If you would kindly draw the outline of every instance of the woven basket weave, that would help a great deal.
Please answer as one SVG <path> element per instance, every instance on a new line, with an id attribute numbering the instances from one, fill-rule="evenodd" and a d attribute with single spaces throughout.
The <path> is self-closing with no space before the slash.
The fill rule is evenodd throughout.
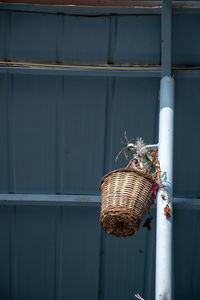
<path id="1" fill-rule="evenodd" d="M 115 236 L 122 237 L 130 236 L 136 233 L 145 215 L 154 201 L 155 196 L 152 192 L 155 182 L 150 176 L 142 174 L 132 168 L 125 168 L 112 171 L 103 177 L 100 184 L 100 191 L 102 199 L 100 221 L 103 228 L 107 233 Z"/>

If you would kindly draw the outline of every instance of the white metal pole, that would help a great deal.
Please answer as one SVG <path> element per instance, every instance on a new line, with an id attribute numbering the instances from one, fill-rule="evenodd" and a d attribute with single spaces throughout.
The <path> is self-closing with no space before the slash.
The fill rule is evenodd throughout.
<path id="1" fill-rule="evenodd" d="M 164 209 L 167 203 L 168 196 L 161 188 L 158 193 L 157 200 L 157 213 L 156 236 L 156 285 L 155 300 L 172 300 L 172 220 L 173 216 L 172 207 L 172 200 L 170 204 L 171 208 L 172 217 L 166 217 L 164 214 Z M 160 163 L 161 170 L 163 175 L 162 179 L 163 183 L 172 196 L 173 188 L 173 144 L 174 122 L 174 80 L 171 76 L 166 76 L 161 79 L 160 90 L 160 102 L 159 125 L 159 151 L 158 156 Z M 161 196 L 163 194 L 166 196 L 164 200 Z"/>

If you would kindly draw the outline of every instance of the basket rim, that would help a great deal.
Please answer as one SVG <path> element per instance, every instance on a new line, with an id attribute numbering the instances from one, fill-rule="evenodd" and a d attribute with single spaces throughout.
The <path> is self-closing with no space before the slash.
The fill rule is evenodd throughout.
<path id="1" fill-rule="evenodd" d="M 122 168 L 114 170 L 110 172 L 103 176 L 100 182 L 99 186 L 99 190 L 101 193 L 101 186 L 106 178 L 115 173 L 120 172 L 133 172 L 137 174 L 142 177 L 146 178 L 148 180 L 153 184 L 157 183 L 156 182 L 156 180 L 152 178 L 152 176 L 150 175 L 141 173 L 141 172 L 134 169 L 130 167 L 126 167 L 128 168 Z"/>

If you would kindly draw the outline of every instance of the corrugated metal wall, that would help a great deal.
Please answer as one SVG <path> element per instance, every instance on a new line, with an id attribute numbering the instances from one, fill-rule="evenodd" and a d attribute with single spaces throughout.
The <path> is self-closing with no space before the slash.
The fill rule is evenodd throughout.
<path id="1" fill-rule="evenodd" d="M 146 294 L 151 294 L 154 267 L 152 258 L 154 247 L 152 231 L 148 233 L 143 229 L 134 237 L 123 239 L 119 239 L 103 234 L 101 239 L 99 221 L 99 209 L 90 207 L 73 207 L 19 206 L 15 207 L 9 206 L 3 206 L 0 210 L 0 236 L 2 244 L 0 248 L 0 261 L 1 265 L 0 282 L 1 299 L 48 299 L 100 299 L 132 299 L 135 292 L 143 294 L 146 288 Z"/>
<path id="2" fill-rule="evenodd" d="M 94 195 L 98 194 L 98 183 L 105 172 L 126 164 L 123 160 L 116 164 L 113 160 L 122 146 L 119 139 L 123 137 L 123 131 L 127 130 L 128 138 L 142 136 L 148 144 L 157 142 L 159 93 L 159 78 L 136 78 L 50 75 L 30 74 L 0 74 L 0 193 L 35 194 L 67 194 Z M 134 294 L 139 293 L 148 300 L 154 300 L 155 217 L 150 232 L 143 228 L 134 237 L 120 239 L 109 236 L 101 232 L 99 224 L 99 207 L 65 206 L 56 205 L 0 205 L 0 299 L 31 300 L 67 299 L 72 300 L 109 300 L 134 299 Z M 15 60 L 49 63 L 94 64 L 104 64 L 109 63 L 129 65 L 135 63 L 158 65 L 160 61 L 160 15 L 140 16 L 73 16 L 52 14 L 0 11 L 0 58 L 5 61 Z M 198 153 L 200 149 L 199 134 L 199 78 L 188 79 L 177 77 L 176 85 L 175 138 L 175 159 L 174 164 L 175 196 L 199 197 L 200 189 L 198 175 L 199 155 L 195 156 L 194 163 L 187 163 L 188 142 L 191 152 Z M 199 211 L 186 211 L 178 208 L 175 212 L 174 238 L 175 300 L 199 299 L 200 289 L 198 283 L 200 261 L 198 255 L 200 247 L 198 239 Z M 189 65 L 198 64 L 200 59 L 199 51 L 200 47 L 198 36 L 200 16 L 176 15 L 174 19 L 174 37 L 173 56 L 174 64 Z"/>
<path id="3" fill-rule="evenodd" d="M 0 206 L 0 237 L 1 241 L 0 254 L 0 291 L 1 299 L 41 299 L 45 300 L 56 299 L 69 299 L 73 300 L 84 299 L 120 299 L 134 299 L 134 294 L 138 293 L 149 300 L 154 298 L 155 244 L 155 209 L 150 210 L 154 217 L 151 232 L 142 227 L 135 236 L 124 239 L 112 237 L 100 232 L 99 220 L 99 209 L 95 207 L 37 206 L 27 205 L 7 206 Z M 199 219 L 199 211 L 175 209 L 174 224 L 174 271 L 175 299 L 199 299 L 199 267 L 200 263 L 199 252 L 200 245 L 198 237 Z"/>
<path id="4" fill-rule="evenodd" d="M 119 140 L 126 128 L 129 137 L 143 136 L 147 143 L 157 142 L 157 131 L 159 78 L 118 78 L 67 76 L 39 75 L 11 75 L 1 74 L 1 151 L 1 173 L 0 188 L 2 192 L 49 193 L 75 193 L 92 194 L 97 193 L 98 182 L 105 170 L 115 168 L 114 157 L 121 147 Z M 0 19 L 0 37 L 3 42 L 0 47 L 0 60 L 40 61 L 44 62 L 55 61 L 77 63 L 82 64 L 87 62 L 91 64 L 111 62 L 128 64 L 135 63 L 148 63 L 156 65 L 160 63 L 160 16 L 103 16 L 95 17 L 16 12 L 1 12 Z M 176 82 L 175 141 L 175 195 L 199 197 L 198 171 L 191 164 L 183 165 L 187 149 L 184 144 L 188 141 L 198 154 L 200 144 L 196 138 L 199 112 L 199 79 L 178 78 Z M 199 15 L 176 15 L 174 19 L 174 37 L 173 58 L 174 64 L 189 65 L 198 65 L 200 58 L 199 52 L 200 44 L 197 38 L 200 21 Z M 189 185 L 185 173 L 192 175 Z M 197 166 L 200 162 L 198 155 L 195 160 Z M 74 171 L 74 166 L 81 166 L 78 170 Z M 83 175 L 86 168 L 87 176 Z"/>
<path id="5" fill-rule="evenodd" d="M 0 157 L 1 171 L 1 178 L 0 182 L 1 192 L 38 193 L 96 194 L 98 190 L 98 182 L 105 171 L 119 166 L 113 160 L 122 146 L 119 140 L 126 129 L 129 137 L 142 136 L 149 143 L 157 142 L 157 117 L 159 78 L 118 78 L 114 79 L 83 77 L 65 77 L 29 75 L 0 75 L 1 111 L 1 153 Z M 187 163 L 188 142 L 190 148 L 197 153 L 200 149 L 198 135 L 200 106 L 198 93 L 200 79 L 177 79 L 176 84 L 175 151 L 175 163 L 174 167 L 175 179 L 175 196 L 197 197 L 200 193 L 198 174 L 198 168 L 194 168 L 193 163 Z M 199 165 L 200 157 L 196 155 L 194 164 Z"/>

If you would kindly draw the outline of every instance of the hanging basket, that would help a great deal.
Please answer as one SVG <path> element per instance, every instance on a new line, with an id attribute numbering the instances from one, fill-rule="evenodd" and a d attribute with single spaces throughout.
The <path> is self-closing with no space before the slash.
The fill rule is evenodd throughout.
<path id="1" fill-rule="evenodd" d="M 103 228 L 107 233 L 119 237 L 125 237 L 133 235 L 137 232 L 142 221 L 147 212 L 153 203 L 156 195 L 157 184 L 150 175 L 146 175 L 130 167 L 116 170 L 109 173 L 102 178 L 100 185 L 100 191 L 102 199 L 100 221 Z"/>

